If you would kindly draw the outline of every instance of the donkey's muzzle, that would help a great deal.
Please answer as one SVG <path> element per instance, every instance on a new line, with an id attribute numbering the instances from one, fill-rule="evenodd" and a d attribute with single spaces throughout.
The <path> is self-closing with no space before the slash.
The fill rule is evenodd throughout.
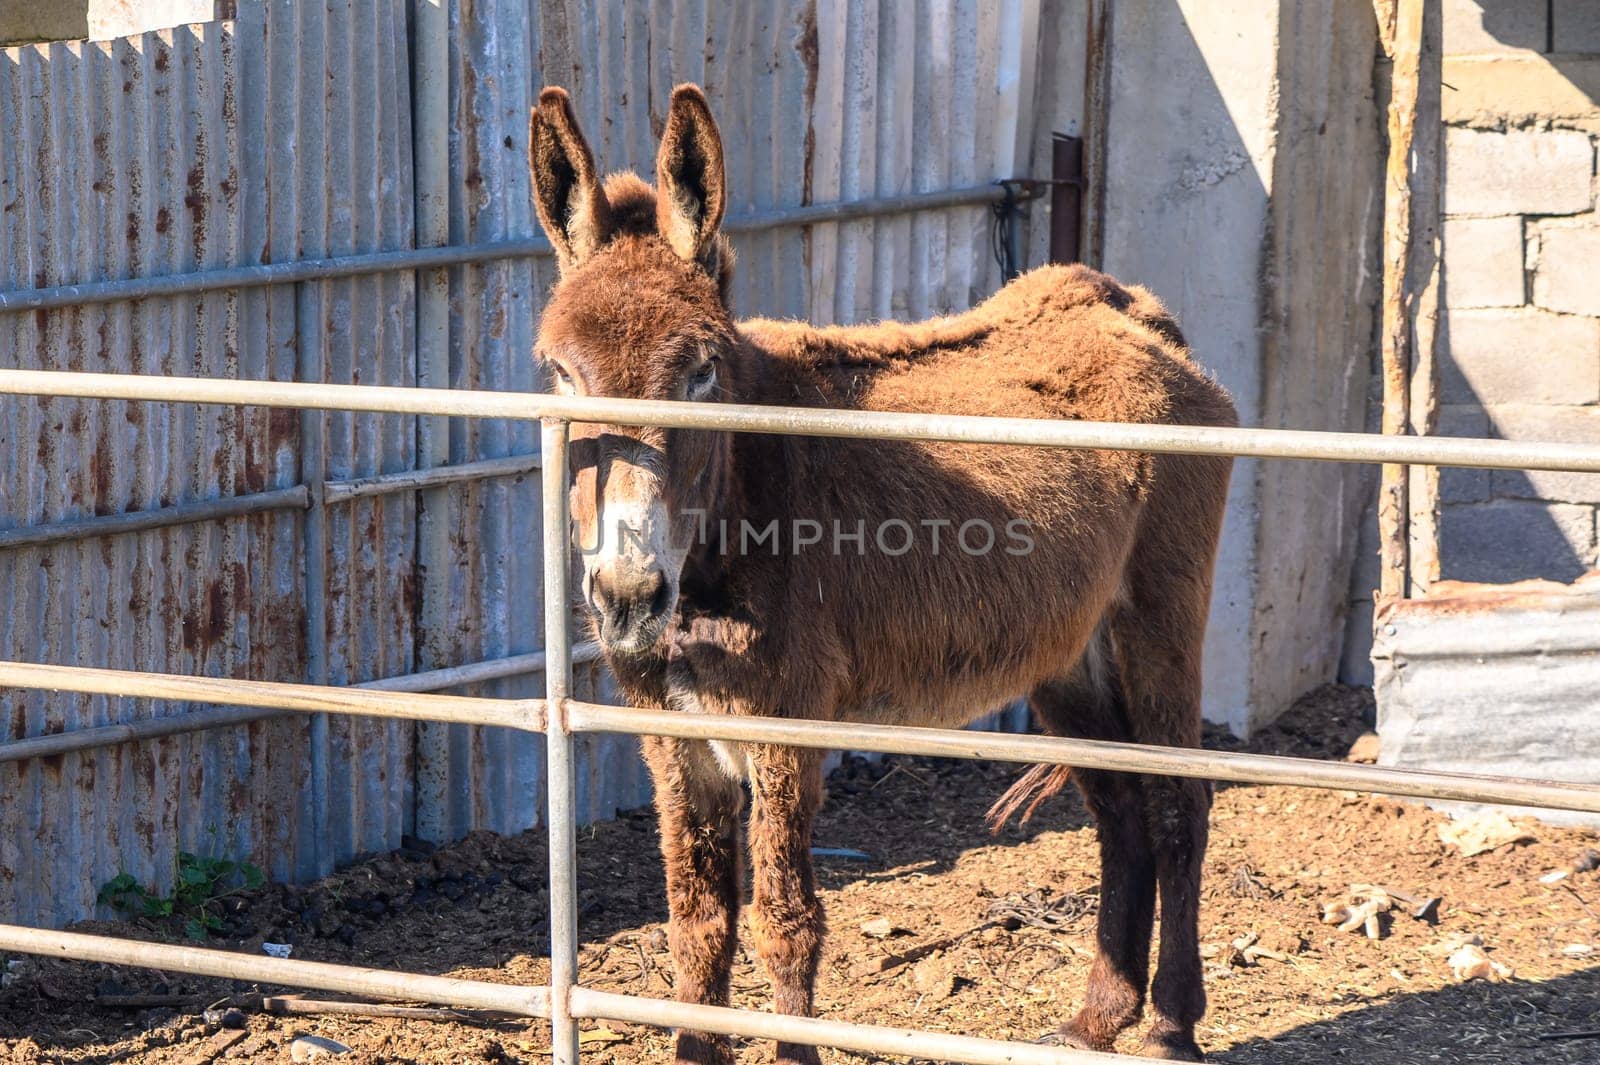
<path id="1" fill-rule="evenodd" d="M 600 641 L 615 652 L 634 653 L 648 649 L 660 635 L 674 606 L 674 592 L 664 574 L 657 570 L 652 570 L 624 588 L 619 588 L 601 574 L 595 574 L 590 591 L 591 603 L 600 618 Z"/>

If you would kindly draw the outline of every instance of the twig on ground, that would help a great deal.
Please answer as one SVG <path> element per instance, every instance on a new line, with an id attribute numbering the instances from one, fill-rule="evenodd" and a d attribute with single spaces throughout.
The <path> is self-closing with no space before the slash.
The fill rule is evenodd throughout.
<path id="1" fill-rule="evenodd" d="M 1538 1034 L 1537 1038 L 1542 1041 L 1569 1040 L 1595 1038 L 1600 1038 L 1600 1029 L 1580 1030 Z"/>
<path id="2" fill-rule="evenodd" d="M 492 1025 L 521 1020 L 517 1015 L 492 1011 L 410 1006 L 391 1004 L 309 999 L 298 996 L 267 996 L 261 1001 L 266 1012 L 283 1015 L 298 1014 L 321 1014 L 397 1018 Z"/>

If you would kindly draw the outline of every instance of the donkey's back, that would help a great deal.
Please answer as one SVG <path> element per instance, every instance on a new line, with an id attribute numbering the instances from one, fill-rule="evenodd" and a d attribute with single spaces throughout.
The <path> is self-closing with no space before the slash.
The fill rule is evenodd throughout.
<path id="1" fill-rule="evenodd" d="M 1047 265 L 1020 276 L 972 310 L 915 323 L 885 322 L 851 326 L 813 327 L 800 322 L 753 319 L 739 323 L 741 330 L 784 368 L 769 379 L 766 400 L 776 403 L 985 415 L 1151 423 L 1230 425 L 1237 419 L 1227 394 L 1193 363 L 1178 326 L 1161 302 L 1142 287 L 1124 285 L 1083 265 Z"/>

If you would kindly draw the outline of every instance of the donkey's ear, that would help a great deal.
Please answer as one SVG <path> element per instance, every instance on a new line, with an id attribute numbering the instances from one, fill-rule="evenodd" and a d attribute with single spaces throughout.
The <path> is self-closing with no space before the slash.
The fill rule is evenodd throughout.
<path id="1" fill-rule="evenodd" d="M 683 84 L 674 89 L 657 161 L 657 225 L 660 233 L 681 258 L 702 262 L 715 277 L 719 272 L 720 243 L 719 234 L 726 200 L 724 165 L 721 138 L 704 94 L 697 85 Z"/>
<path id="2" fill-rule="evenodd" d="M 546 87 L 530 115 L 529 156 L 535 205 L 542 226 L 554 248 L 563 274 L 579 264 L 605 244 L 612 234 L 611 211 L 595 169 L 593 156 L 577 124 L 569 96 L 562 88 Z"/>

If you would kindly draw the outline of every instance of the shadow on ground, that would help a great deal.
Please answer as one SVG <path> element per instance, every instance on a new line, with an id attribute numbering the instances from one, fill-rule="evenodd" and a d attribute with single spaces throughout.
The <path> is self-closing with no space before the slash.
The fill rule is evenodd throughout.
<path id="1" fill-rule="evenodd" d="M 1238 1065 L 1281 1065 L 1286 1062 L 1342 1062 L 1405 1065 L 1444 1063 L 1451 1065 L 1561 1065 L 1600 1062 L 1600 968 L 1593 968 L 1543 982 L 1470 983 L 1439 990 L 1408 994 L 1291 1030 L 1273 1038 L 1253 1038 L 1212 1056 L 1213 1060 Z M 1591 1033 L 1586 1037 L 1551 1039 L 1549 1035 Z"/>

